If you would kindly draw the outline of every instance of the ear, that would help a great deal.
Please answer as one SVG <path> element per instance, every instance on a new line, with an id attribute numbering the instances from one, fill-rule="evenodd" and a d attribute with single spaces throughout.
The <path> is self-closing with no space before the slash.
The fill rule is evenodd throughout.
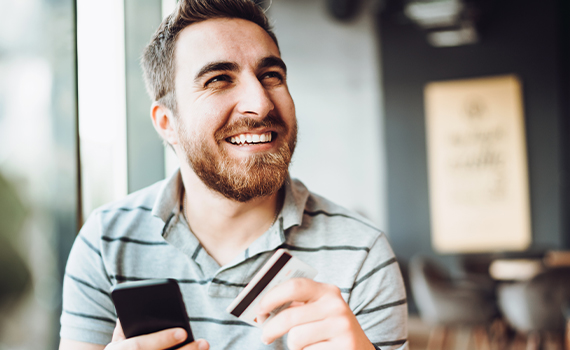
<path id="1" fill-rule="evenodd" d="M 174 145 L 178 143 L 178 137 L 175 126 L 175 121 L 173 113 L 169 109 L 162 105 L 157 102 L 153 102 L 151 109 L 151 116 L 155 130 L 159 133 L 163 140 L 167 141 L 169 144 Z"/>

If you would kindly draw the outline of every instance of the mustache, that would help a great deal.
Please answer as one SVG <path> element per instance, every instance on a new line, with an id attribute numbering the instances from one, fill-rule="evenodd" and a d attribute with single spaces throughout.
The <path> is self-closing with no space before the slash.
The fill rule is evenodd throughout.
<path id="1" fill-rule="evenodd" d="M 217 141 L 221 141 L 225 140 L 229 136 L 244 132 L 251 129 L 260 128 L 275 128 L 279 130 L 287 130 L 287 126 L 281 118 L 274 114 L 270 114 L 263 119 L 252 118 L 248 117 L 243 117 L 230 124 L 224 126 L 217 131 L 214 136 Z"/>

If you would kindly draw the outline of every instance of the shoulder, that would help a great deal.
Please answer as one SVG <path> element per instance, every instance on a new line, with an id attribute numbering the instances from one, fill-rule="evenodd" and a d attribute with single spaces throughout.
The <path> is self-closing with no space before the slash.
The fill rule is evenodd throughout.
<path id="1" fill-rule="evenodd" d="M 367 236 L 374 239 L 384 234 L 373 222 L 361 215 L 336 203 L 333 202 L 322 196 L 308 190 L 301 181 L 295 179 L 291 181 L 295 192 L 303 193 L 307 193 L 307 199 L 304 206 L 303 212 L 304 220 L 310 219 L 315 220 L 318 225 L 326 224 L 327 226 L 332 225 L 332 232 L 343 231 L 349 230 L 354 238 L 356 238 L 354 235 L 365 237 Z"/>
<path id="2" fill-rule="evenodd" d="M 162 180 L 152 185 L 132 193 L 121 199 L 107 204 L 98 208 L 93 212 L 102 215 L 117 215 L 124 212 L 140 210 L 144 211 L 151 212 L 165 180 Z"/>
<path id="3" fill-rule="evenodd" d="M 359 246 L 365 246 L 370 247 L 376 243 L 384 234 L 373 222 L 359 214 L 308 190 L 303 183 L 295 179 L 292 182 L 293 191 L 299 193 L 306 193 L 306 199 L 303 210 L 303 215 L 302 228 L 309 228 L 338 242 L 344 242 L 352 244 L 358 243 Z"/>
<path id="4" fill-rule="evenodd" d="M 94 210 L 86 221 L 80 233 L 82 235 L 95 239 L 99 239 L 107 237 L 115 237 L 127 235 L 131 232 L 136 232 L 140 234 L 142 230 L 132 230 L 133 227 L 160 227 L 164 224 L 161 219 L 153 215 L 153 208 L 164 184 L 164 180 L 156 183 L 150 186 L 130 194 L 124 198 L 104 205 Z"/>
<path id="5" fill-rule="evenodd" d="M 302 198 L 299 194 L 306 193 L 306 199 L 303 203 L 303 210 L 301 224 L 290 228 L 287 235 L 287 248 L 295 253 L 301 259 L 318 270 L 317 280 L 338 286 L 346 299 L 352 302 L 362 302 L 360 295 L 367 285 L 376 285 L 389 284 L 394 288 L 399 288 L 401 277 L 394 253 L 385 234 L 372 222 L 361 215 L 308 190 L 301 182 L 294 179 L 291 183 L 292 191 L 298 193 L 297 198 Z"/>

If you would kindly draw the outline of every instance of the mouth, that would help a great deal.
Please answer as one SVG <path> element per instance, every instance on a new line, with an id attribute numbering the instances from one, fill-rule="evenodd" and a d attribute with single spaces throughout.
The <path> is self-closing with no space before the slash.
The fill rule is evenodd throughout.
<path id="1" fill-rule="evenodd" d="M 270 143 L 274 137 L 273 132 L 269 131 L 262 133 L 244 133 L 229 137 L 225 139 L 227 143 L 228 142 L 235 145 L 241 146 L 245 145 L 262 144 Z"/>

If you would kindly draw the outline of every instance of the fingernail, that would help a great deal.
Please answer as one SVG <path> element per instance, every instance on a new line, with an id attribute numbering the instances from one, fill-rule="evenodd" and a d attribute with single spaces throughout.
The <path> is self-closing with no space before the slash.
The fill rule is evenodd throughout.
<path id="1" fill-rule="evenodd" d="M 175 331 L 174 336 L 175 339 L 180 341 L 185 339 L 186 338 L 186 334 L 184 330 L 180 329 L 179 329 Z"/>
<path id="2" fill-rule="evenodd" d="M 208 343 L 205 341 L 204 340 L 200 340 L 199 342 L 198 349 L 201 350 L 208 350 L 209 348 Z"/>

